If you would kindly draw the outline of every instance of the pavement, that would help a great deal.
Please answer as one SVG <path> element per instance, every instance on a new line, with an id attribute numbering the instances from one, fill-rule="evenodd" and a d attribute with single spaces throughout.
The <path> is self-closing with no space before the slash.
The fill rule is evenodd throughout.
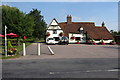
<path id="1" fill-rule="evenodd" d="M 2 61 L 3 63 L 2 68 L 3 66 L 3 78 L 118 78 L 118 72 L 120 68 L 118 66 L 118 51 L 119 47 L 116 45 L 92 45 L 78 44 L 60 45 L 46 45 L 42 43 L 41 44 L 41 55 L 39 56 L 37 56 L 37 43 L 34 43 L 32 44 L 26 48 L 26 56 L 23 56 L 19 58 L 13 59 L 4 60 Z M 56 54 L 52 55 L 51 54 L 47 47 L 49 46 L 52 50 Z M 20 54 L 22 55 L 22 51 Z"/>

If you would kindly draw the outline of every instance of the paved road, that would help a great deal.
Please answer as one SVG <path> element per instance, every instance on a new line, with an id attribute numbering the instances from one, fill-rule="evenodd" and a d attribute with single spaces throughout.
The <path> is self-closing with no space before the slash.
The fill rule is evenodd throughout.
<path id="1" fill-rule="evenodd" d="M 83 59 L 78 58 L 74 59 L 41 59 L 25 60 L 3 60 L 3 78 L 117 78 L 118 76 L 118 60 L 113 58 L 109 58 L 105 59 L 104 58 L 98 59 Z"/>
<path id="2" fill-rule="evenodd" d="M 33 44 L 27 47 L 27 56 L 18 58 L 17 59 L 3 60 L 3 77 L 6 78 L 117 78 L 118 76 L 118 58 L 118 46 L 114 45 L 87 45 L 81 44 L 75 45 L 77 44 L 63 45 L 49 45 L 51 48 L 55 53 L 55 55 L 50 55 L 50 53 L 48 49 L 47 48 L 48 45 L 41 44 L 41 55 L 39 56 L 37 56 L 37 43 L 33 43 Z"/>

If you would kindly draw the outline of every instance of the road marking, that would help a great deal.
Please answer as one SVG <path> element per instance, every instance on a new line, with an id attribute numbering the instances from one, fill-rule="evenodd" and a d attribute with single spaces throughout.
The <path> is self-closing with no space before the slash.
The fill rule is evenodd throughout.
<path id="1" fill-rule="evenodd" d="M 54 55 L 54 52 L 53 51 L 50 47 L 49 45 L 48 48 L 52 55 Z"/>
<path id="2" fill-rule="evenodd" d="M 87 73 L 94 72 L 103 72 L 101 71 L 108 72 L 116 72 L 120 71 L 120 70 L 116 69 L 111 69 L 113 70 L 91 70 L 81 71 L 77 71 L 65 72 L 50 72 L 48 73 L 52 75 L 55 74 L 67 74 L 74 73 L 87 72 Z"/>

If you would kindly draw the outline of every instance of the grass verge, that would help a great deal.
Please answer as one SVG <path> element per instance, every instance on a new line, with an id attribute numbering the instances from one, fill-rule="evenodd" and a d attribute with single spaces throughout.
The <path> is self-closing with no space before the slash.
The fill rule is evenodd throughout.
<path id="1" fill-rule="evenodd" d="M 15 47 L 17 50 L 17 52 L 15 56 L 7 56 L 7 57 L 4 55 L 3 54 L 1 58 L 0 56 L 0 59 L 7 59 L 18 58 L 22 55 L 19 54 L 20 51 L 22 51 L 22 45 L 17 46 Z M 30 45 L 31 44 L 33 43 L 26 43 L 26 47 Z"/>

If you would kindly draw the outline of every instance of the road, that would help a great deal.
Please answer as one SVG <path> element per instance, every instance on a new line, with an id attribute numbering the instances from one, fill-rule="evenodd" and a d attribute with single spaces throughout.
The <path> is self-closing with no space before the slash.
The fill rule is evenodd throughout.
<path id="1" fill-rule="evenodd" d="M 48 51 L 47 49 L 47 45 L 42 45 L 41 48 L 41 56 L 37 56 L 37 51 L 34 50 L 38 49 L 34 46 L 37 44 L 32 44 L 32 45 L 27 48 L 31 51 L 26 51 L 30 53 L 27 54 L 27 56 L 18 58 L 18 59 L 3 60 L 3 78 L 117 78 L 118 76 L 118 69 L 119 71 L 118 62 L 118 47 L 116 46 L 112 46 L 106 45 L 102 46 L 96 45 L 97 46 L 83 45 L 82 44 L 78 45 L 72 44 L 67 46 L 65 45 L 49 45 L 51 48 L 55 53 L 55 55 L 50 55 L 49 49 Z"/>
<path id="2" fill-rule="evenodd" d="M 81 59 L 77 58 L 79 59 L 54 59 L 36 60 L 35 59 L 31 60 L 3 60 L 3 78 L 117 78 L 118 76 L 118 60 L 116 59 L 98 59 Z"/>

